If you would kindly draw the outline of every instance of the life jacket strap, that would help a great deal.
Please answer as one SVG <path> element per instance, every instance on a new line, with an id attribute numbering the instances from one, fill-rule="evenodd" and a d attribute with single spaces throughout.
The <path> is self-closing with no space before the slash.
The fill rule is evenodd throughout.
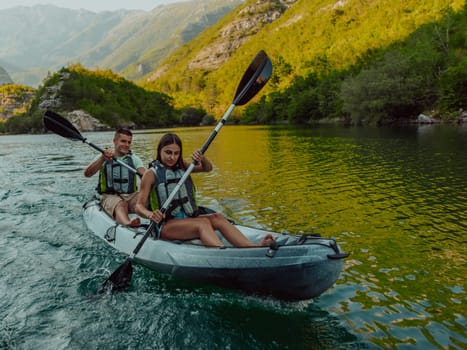
<path id="1" fill-rule="evenodd" d="M 173 179 L 169 179 L 165 181 L 167 182 L 164 182 L 168 185 L 169 184 L 178 183 L 180 179 L 175 178 Z"/>
<path id="2" fill-rule="evenodd" d="M 113 179 L 114 184 L 115 183 L 119 183 L 123 184 L 124 183 L 128 183 L 129 181 L 129 179 L 121 179 L 115 178 L 117 179 Z"/>
<path id="3" fill-rule="evenodd" d="M 183 204 L 189 201 L 188 197 L 184 197 L 182 198 L 176 199 L 172 200 L 172 201 L 166 212 L 166 216 L 168 216 L 168 219 L 172 219 L 174 217 L 172 214 L 173 210 L 177 208 L 178 207 L 182 207 L 183 209 Z"/>

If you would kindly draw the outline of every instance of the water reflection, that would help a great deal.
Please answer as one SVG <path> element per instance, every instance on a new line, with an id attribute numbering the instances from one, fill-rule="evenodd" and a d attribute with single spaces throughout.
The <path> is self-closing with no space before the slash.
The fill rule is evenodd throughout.
<path id="1" fill-rule="evenodd" d="M 122 257 L 92 238 L 82 222 L 82 203 L 92 196 L 97 180 L 84 178 L 81 171 L 97 154 L 88 145 L 70 142 L 55 135 L 0 137 L 0 176 L 11 181 L 0 189 L 0 241 L 1 281 L 0 336 L 13 346 L 21 347 L 25 338 L 38 346 L 54 344 L 59 348 L 66 342 L 77 348 L 84 344 L 104 347 L 117 338 L 122 346 L 133 346 L 138 338 L 140 347 L 158 346 L 157 339 L 167 339 L 166 348 L 184 344 L 170 341 L 183 332 L 189 344 L 221 345 L 255 348 L 346 348 L 379 347 L 462 348 L 466 347 L 465 236 L 467 225 L 467 127 L 433 127 L 395 129 L 343 128 L 231 127 L 225 126 L 206 153 L 215 165 L 210 174 L 194 174 L 201 203 L 221 211 L 243 224 L 298 233 L 311 231 L 335 237 L 346 250 L 352 253 L 336 286 L 314 301 L 300 306 L 284 305 L 222 290 L 189 286 L 170 280 L 141 267 L 136 267 L 133 289 L 127 294 L 102 299 L 98 302 L 87 300 L 92 289 L 122 262 Z M 146 163 L 153 159 L 158 141 L 167 130 L 135 132 L 134 150 Z M 183 139 L 185 158 L 201 146 L 213 129 L 208 128 L 174 129 Z M 112 132 L 85 134 L 96 146 L 111 146 Z M 142 337 L 149 329 L 158 337 Z"/>
<path id="2" fill-rule="evenodd" d="M 449 127 L 429 132 L 413 128 L 399 130 L 377 129 L 291 129 L 259 128 L 231 128 L 218 140 L 214 151 L 208 153 L 216 165 L 215 176 L 199 180 L 205 196 L 217 198 L 229 209 L 228 213 L 244 224 L 259 225 L 277 230 L 286 229 L 292 232 L 316 231 L 328 236 L 337 236 L 353 254 L 343 280 L 354 287 L 355 294 L 340 304 L 355 329 L 365 334 L 376 344 L 435 346 L 445 347 L 465 343 L 462 329 L 466 323 L 458 301 L 465 300 L 464 282 L 465 268 L 465 238 L 467 200 L 465 196 L 467 160 L 465 154 L 466 140 L 458 138 L 458 129 Z M 460 291 L 453 297 L 452 289 Z"/>

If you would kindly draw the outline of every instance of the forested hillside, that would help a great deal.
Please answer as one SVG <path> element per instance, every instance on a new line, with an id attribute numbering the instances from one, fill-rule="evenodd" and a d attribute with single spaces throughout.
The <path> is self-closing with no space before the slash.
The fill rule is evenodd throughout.
<path id="1" fill-rule="evenodd" d="M 149 91 L 118 75 L 109 70 L 89 70 L 78 64 L 71 64 L 46 78 L 42 86 L 37 90 L 24 86 L 12 84 L 0 86 L 0 102 L 5 98 L 14 99 L 12 105 L 18 109 L 10 118 L 2 119 L 2 109 L 0 109 L 0 133 L 35 133 L 44 131 L 42 120 L 45 109 L 51 109 L 67 117 L 79 114 L 86 124 L 95 122 L 90 119 L 96 119 L 99 123 L 99 129 L 114 129 L 121 126 L 133 127 L 138 129 L 209 124 L 215 122 L 214 117 L 207 115 L 203 109 L 190 108 L 174 109 L 170 96 L 154 91 Z"/>
<path id="2" fill-rule="evenodd" d="M 231 119 L 237 122 L 270 124 L 279 123 L 303 124 L 323 122 L 344 122 L 350 124 L 382 124 L 411 122 L 421 113 L 447 121 L 458 121 L 462 111 L 467 110 L 467 5 L 461 0 L 418 1 L 414 0 L 399 1 L 377 0 L 368 1 L 352 0 L 333 1 L 327 0 L 249 0 L 165 59 L 158 69 L 136 84 L 129 81 L 109 70 L 89 70 L 78 64 L 73 64 L 48 77 L 37 93 L 30 110 L 23 116 L 16 116 L 0 126 L 0 131 L 15 132 L 40 131 L 43 109 L 49 107 L 64 112 L 81 109 L 111 126 L 124 123 L 143 128 L 176 125 L 196 125 L 212 122 L 213 116 L 219 118 L 230 104 L 241 76 L 253 57 L 263 48 L 273 61 L 273 75 L 264 89 L 244 108 L 236 108 Z M 63 72 L 70 73 L 70 78 L 59 83 Z M 50 93 L 55 96 L 50 103 Z"/>
<path id="3" fill-rule="evenodd" d="M 157 6 L 151 11 L 120 10 L 95 13 L 87 10 L 72 10 L 51 5 L 21 6 L 14 6 L 14 1 L 9 9 L 0 10 L 0 66 L 6 69 L 16 83 L 37 87 L 46 76 L 48 71 L 53 72 L 70 63 L 79 63 L 88 68 L 111 69 L 129 79 L 141 78 L 144 74 L 158 66 L 159 62 L 171 52 L 197 35 L 204 29 L 210 26 L 225 14 L 243 1 L 241 0 L 195 0 Z"/>
<path id="4" fill-rule="evenodd" d="M 3 124 L 6 120 L 12 116 L 17 115 L 19 116 L 23 114 L 29 109 L 31 101 L 33 100 L 35 93 L 34 89 L 29 87 L 10 83 L 2 85 L 0 81 L 0 133 L 2 130 Z M 1 68 L 0 71 L 1 74 Z"/>
<path id="5" fill-rule="evenodd" d="M 49 77 L 37 92 L 29 112 L 24 115 L 10 118 L 2 127 L 6 132 L 26 133 L 32 131 L 43 131 L 42 116 L 45 108 L 52 108 L 56 111 L 64 111 L 83 110 L 110 127 L 117 127 L 123 125 L 132 125 L 143 128 L 171 125 L 175 117 L 170 97 L 161 93 L 148 91 L 134 84 L 109 70 L 100 70 L 90 71 L 79 65 L 70 65 Z"/>
<path id="6" fill-rule="evenodd" d="M 375 122 L 383 122 L 396 117 L 409 117 L 426 109 L 437 108 L 452 112 L 466 103 L 458 100 L 465 91 L 466 15 L 465 2 L 461 0 L 419 1 L 415 0 L 400 1 L 382 0 L 367 1 L 351 0 L 337 2 L 328 0 L 306 1 L 250 0 L 166 59 L 158 70 L 148 76 L 144 83 L 147 88 L 158 90 L 173 96 L 176 106 L 198 105 L 215 114 L 219 114 L 229 103 L 242 70 L 259 49 L 264 49 L 273 60 L 274 70 L 272 81 L 264 90 L 261 106 L 252 106 L 245 120 L 261 122 L 307 122 L 311 119 L 345 116 L 357 122 L 370 118 Z M 372 89 L 366 83 L 382 82 L 381 77 L 392 77 L 394 81 L 387 81 L 387 86 L 379 86 L 377 96 L 371 96 Z M 439 95 L 443 88 L 447 95 L 453 93 L 457 96 Z M 392 100 L 386 101 L 379 98 L 385 95 Z M 416 74 L 407 77 L 414 69 Z M 406 97 L 406 91 L 413 92 Z"/>

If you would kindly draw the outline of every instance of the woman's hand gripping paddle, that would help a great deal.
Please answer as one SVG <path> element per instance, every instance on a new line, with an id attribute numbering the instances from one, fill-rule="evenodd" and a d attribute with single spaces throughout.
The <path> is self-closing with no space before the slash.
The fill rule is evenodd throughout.
<path id="1" fill-rule="evenodd" d="M 80 132 L 66 119 L 57 113 L 50 110 L 47 110 L 44 114 L 43 121 L 46 128 L 51 131 L 63 137 L 70 139 L 74 141 L 81 141 L 89 145 L 99 152 L 103 154 L 104 150 L 90 142 L 80 134 Z M 138 171 L 124 162 L 123 162 L 115 158 L 113 159 L 120 164 L 136 174 L 140 177 L 143 177 Z"/>
<path id="2" fill-rule="evenodd" d="M 200 151 L 204 154 L 207 149 L 236 106 L 244 105 L 259 92 L 269 79 L 272 73 L 272 64 L 269 58 L 265 52 L 261 50 L 252 61 L 242 77 L 236 92 L 233 102 L 202 147 Z M 100 293 L 108 289 L 112 291 L 117 291 L 125 289 L 131 281 L 132 273 L 132 261 L 143 245 L 146 240 L 154 228 L 155 224 L 152 220 L 148 229 L 131 254 L 121 266 L 114 271 L 106 281 L 101 286 L 98 291 Z M 177 192 L 189 176 L 195 166 L 195 162 L 193 161 L 175 187 L 161 208 L 162 213 L 166 211 Z"/>

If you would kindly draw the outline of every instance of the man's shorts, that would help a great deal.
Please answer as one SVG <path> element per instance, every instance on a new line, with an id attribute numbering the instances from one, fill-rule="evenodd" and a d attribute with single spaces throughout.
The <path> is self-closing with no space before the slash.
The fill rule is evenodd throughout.
<path id="1" fill-rule="evenodd" d="M 135 192 L 128 194 L 102 194 L 100 199 L 101 205 L 104 210 L 109 216 L 114 217 L 114 213 L 115 209 L 120 202 L 124 201 L 128 203 L 128 213 L 135 213 L 135 205 L 136 207 L 139 192 Z"/>

